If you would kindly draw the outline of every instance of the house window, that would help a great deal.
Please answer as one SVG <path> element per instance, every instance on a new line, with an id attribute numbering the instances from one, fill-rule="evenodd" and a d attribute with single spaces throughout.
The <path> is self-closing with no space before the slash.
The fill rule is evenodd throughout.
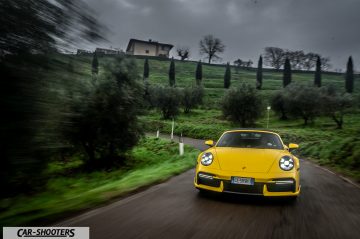
<path id="1" fill-rule="evenodd" d="M 148 54 L 149 54 L 149 50 L 145 50 L 145 53 Z"/>
<path id="2" fill-rule="evenodd" d="M 165 46 L 162 45 L 161 48 L 161 50 L 165 50 Z"/>

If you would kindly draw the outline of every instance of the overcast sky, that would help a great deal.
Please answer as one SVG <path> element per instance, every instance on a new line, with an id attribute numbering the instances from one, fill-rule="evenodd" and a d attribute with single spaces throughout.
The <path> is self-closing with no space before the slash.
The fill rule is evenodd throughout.
<path id="1" fill-rule="evenodd" d="M 130 37 L 145 40 L 149 39 L 178 46 L 188 46 L 191 50 L 191 59 L 196 60 L 200 59 L 199 50 L 199 41 L 204 35 L 211 34 L 221 39 L 226 46 L 225 51 L 222 55 L 222 62 L 233 61 L 237 59 L 252 59 L 255 63 L 266 46 L 273 46 L 295 50 L 311 51 L 331 58 L 333 68 L 344 68 L 348 57 L 352 54 L 356 70 L 360 70 L 360 30 L 358 26 L 360 22 L 360 0 L 100 0 L 85 0 L 97 13 L 99 20 L 110 29 L 107 39 L 111 42 L 99 44 L 103 47 L 117 47 L 125 50 Z M 175 49 L 171 52 L 175 56 Z"/>

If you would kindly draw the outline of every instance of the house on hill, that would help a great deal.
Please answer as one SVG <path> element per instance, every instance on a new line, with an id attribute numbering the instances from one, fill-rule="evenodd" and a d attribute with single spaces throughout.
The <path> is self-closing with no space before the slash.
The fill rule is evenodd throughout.
<path id="1" fill-rule="evenodd" d="M 173 47 L 174 46 L 170 44 L 160 43 L 156 41 L 152 41 L 150 38 L 148 41 L 146 41 L 135 39 L 130 39 L 126 50 L 126 54 L 133 55 L 152 56 L 169 57 L 169 53 L 170 51 Z"/>

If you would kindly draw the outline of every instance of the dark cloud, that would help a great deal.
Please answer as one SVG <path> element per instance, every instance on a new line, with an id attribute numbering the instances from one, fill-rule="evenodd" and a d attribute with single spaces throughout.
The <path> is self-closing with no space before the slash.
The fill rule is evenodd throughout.
<path id="1" fill-rule="evenodd" d="M 360 1 L 354 0 L 220 0 L 86 0 L 89 4 L 98 14 L 99 18 L 111 31 L 108 36 L 110 43 L 103 43 L 107 46 L 119 47 L 125 49 L 130 38 L 151 39 L 172 44 L 191 47 L 191 59 L 199 59 L 198 43 L 201 37 L 210 33 L 222 39 L 226 46 L 223 56 L 223 62 L 232 61 L 238 58 L 245 59 L 251 59 L 255 62 L 266 46 L 276 46 L 296 50 L 312 51 L 330 57 L 334 68 L 344 68 L 349 55 L 353 56 L 356 66 L 360 66 L 360 31 L 355 27 L 360 21 Z"/>

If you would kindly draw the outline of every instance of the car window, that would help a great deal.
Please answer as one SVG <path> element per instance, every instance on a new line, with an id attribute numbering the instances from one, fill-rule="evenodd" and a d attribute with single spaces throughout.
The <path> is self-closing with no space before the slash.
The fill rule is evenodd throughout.
<path id="1" fill-rule="evenodd" d="M 273 149 L 284 149 L 280 139 L 277 135 L 271 133 L 261 132 L 228 132 L 223 135 L 219 140 L 216 147 L 227 147 L 248 148 L 252 148 Z"/>

